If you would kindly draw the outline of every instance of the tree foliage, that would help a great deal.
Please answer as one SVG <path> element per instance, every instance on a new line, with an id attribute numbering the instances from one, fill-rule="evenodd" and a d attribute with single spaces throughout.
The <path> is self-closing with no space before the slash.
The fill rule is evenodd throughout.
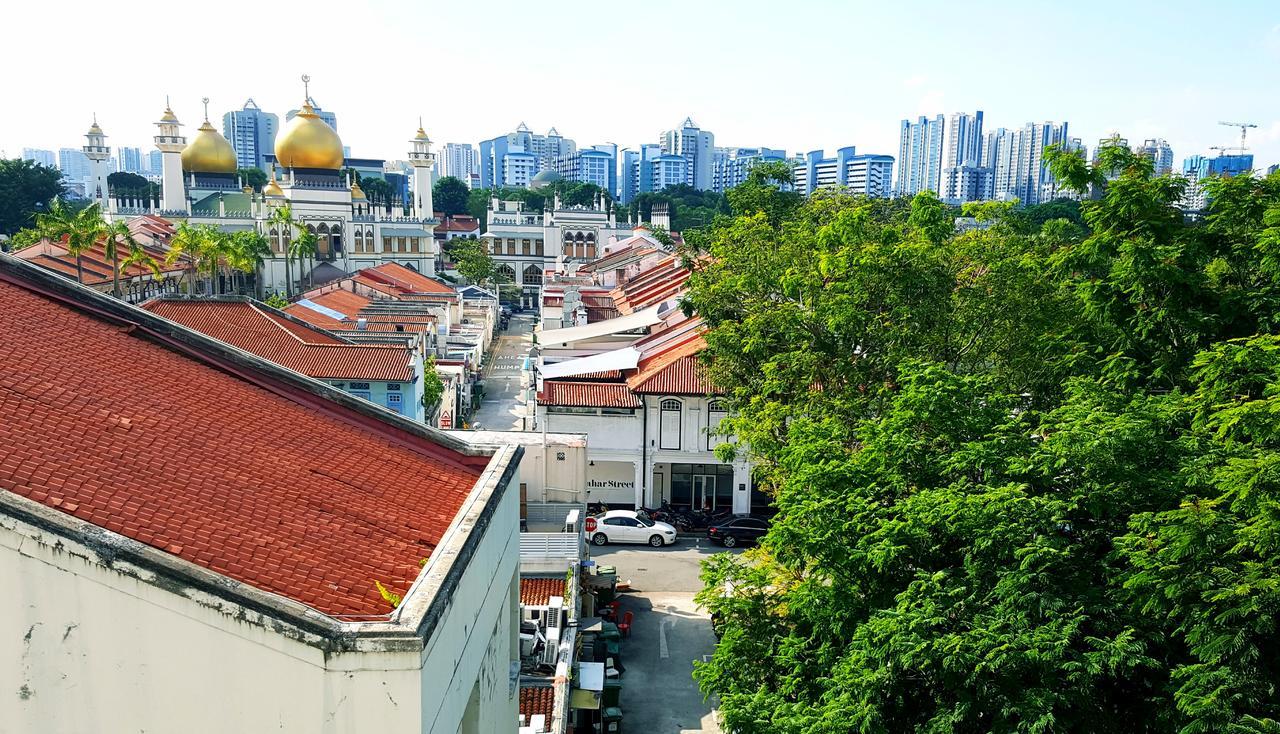
<path id="1" fill-rule="evenodd" d="M 495 278 L 496 272 L 494 261 L 481 240 L 470 238 L 456 238 L 446 242 L 446 248 L 458 271 L 462 275 L 471 283 L 479 284 L 491 281 Z"/>
<path id="2" fill-rule="evenodd" d="M 996 204 L 969 209 L 995 226 L 956 235 L 947 208 L 930 195 L 893 203 L 819 191 L 803 204 L 764 179 L 729 192 L 735 215 L 685 239 L 693 275 L 685 307 L 707 321 L 707 373 L 728 395 L 734 411 L 726 426 L 756 463 L 756 483 L 773 496 L 778 515 L 760 550 L 707 561 L 700 600 L 718 617 L 723 635 L 715 655 L 694 674 L 705 692 L 716 695 L 729 732 L 1272 732 L 1280 704 L 1280 419 L 1280 176 L 1214 181 L 1212 207 L 1204 223 L 1187 223 L 1175 206 L 1183 182 L 1153 175 L 1149 160 L 1109 147 L 1095 167 L 1072 155 L 1049 154 L 1057 178 L 1095 196 L 1081 203 L 1032 210 Z"/>
<path id="3" fill-rule="evenodd" d="M 11 235 L 34 224 L 36 215 L 47 210 L 53 200 L 63 193 L 62 175 L 59 170 L 21 159 L 0 159 L 0 234 Z"/>
<path id="4" fill-rule="evenodd" d="M 445 176 L 436 181 L 433 187 L 433 205 L 436 211 L 441 212 L 448 216 L 467 213 L 470 189 L 462 180 L 452 176 Z"/>
<path id="5" fill-rule="evenodd" d="M 238 174 L 246 186 L 250 186 L 254 191 L 260 193 L 269 180 L 265 171 L 258 167 L 240 168 Z"/>

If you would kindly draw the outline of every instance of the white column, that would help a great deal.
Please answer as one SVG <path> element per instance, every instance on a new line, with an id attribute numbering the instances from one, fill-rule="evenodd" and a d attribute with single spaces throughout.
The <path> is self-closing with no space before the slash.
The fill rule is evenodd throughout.
<path id="1" fill-rule="evenodd" d="M 734 462 L 732 505 L 734 514 L 749 514 L 751 510 L 750 488 L 750 468 L 745 462 Z"/>
<path id="2" fill-rule="evenodd" d="M 635 504 L 636 510 L 645 505 L 645 499 L 644 494 L 646 489 L 644 479 L 645 473 L 644 460 L 637 459 L 633 464 L 635 471 Z"/>
<path id="3" fill-rule="evenodd" d="M 163 166 L 162 179 L 162 208 L 166 210 L 186 210 L 185 190 L 180 152 L 174 152 L 164 151 L 162 155 Z"/>

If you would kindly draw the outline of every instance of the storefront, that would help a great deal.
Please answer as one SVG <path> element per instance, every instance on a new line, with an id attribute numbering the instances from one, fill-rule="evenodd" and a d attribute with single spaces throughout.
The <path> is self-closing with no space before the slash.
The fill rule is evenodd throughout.
<path id="1" fill-rule="evenodd" d="M 671 463 L 669 465 L 670 502 L 673 506 L 712 511 L 728 511 L 733 509 L 734 479 L 734 469 L 731 465 L 717 464 L 693 464 Z"/>

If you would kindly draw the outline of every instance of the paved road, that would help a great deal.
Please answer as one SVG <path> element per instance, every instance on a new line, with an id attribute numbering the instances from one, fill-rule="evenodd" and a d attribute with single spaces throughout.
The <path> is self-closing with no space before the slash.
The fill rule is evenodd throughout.
<path id="1" fill-rule="evenodd" d="M 490 430 L 523 430 L 521 417 L 524 410 L 524 397 L 521 386 L 521 366 L 531 347 L 532 316 L 528 314 L 516 314 L 511 318 L 508 329 L 496 337 L 485 373 L 486 395 L 480 408 L 472 419 L 472 428 Z"/>
<path id="2" fill-rule="evenodd" d="M 591 554 L 598 563 L 617 566 L 620 580 L 630 580 L 634 591 L 622 595 L 622 610 L 635 613 L 632 635 L 623 648 L 624 673 L 622 697 L 625 730 L 656 734 L 719 733 L 710 702 L 705 702 L 692 676 L 693 662 L 713 653 L 715 642 L 707 615 L 692 600 L 701 586 L 698 575 L 702 558 L 724 550 L 701 538 L 681 538 L 676 545 L 662 549 L 634 546 L 591 547 Z"/>

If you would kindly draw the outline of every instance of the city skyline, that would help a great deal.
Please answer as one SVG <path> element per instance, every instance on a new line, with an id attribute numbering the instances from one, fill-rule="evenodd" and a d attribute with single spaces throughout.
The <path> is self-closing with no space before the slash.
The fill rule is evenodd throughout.
<path id="1" fill-rule="evenodd" d="M 1241 0 L 1212 10 L 1148 3 L 1118 6 L 1079 2 L 1080 17 L 1106 17 L 1125 45 L 1076 38 L 1074 55 L 1063 23 L 1051 9 L 1029 8 L 1016 23 L 1002 14 L 934 4 L 927 25 L 906 8 L 803 2 L 787 9 L 786 26 L 864 24 L 907 30 L 925 51 L 906 61 L 867 64 L 866 59 L 890 58 L 891 34 L 871 34 L 857 50 L 820 43 L 803 67 L 751 52 L 750 38 L 778 30 L 776 11 L 753 13 L 754 4 L 736 5 L 742 50 L 726 64 L 726 50 L 696 30 L 719 19 L 729 6 L 688 7 L 667 39 L 683 53 L 625 58 L 610 50 L 627 33 L 624 23 L 602 37 L 585 33 L 576 53 L 602 63 L 568 65 L 557 54 L 529 54 L 515 73 L 530 83 L 503 86 L 500 105 L 479 95 L 474 105 L 438 105 L 460 66 L 473 79 L 512 73 L 509 61 L 475 53 L 467 34 L 415 35 L 416 26 L 473 28 L 478 25 L 495 41 L 546 37 L 555 22 L 562 33 L 608 23 L 609 13 L 581 2 L 562 3 L 558 13 L 510 24 L 483 24 L 475 13 L 446 6 L 426 11 L 377 1 L 353 15 L 350 6 L 320 1 L 306 18 L 284 8 L 232 2 L 212 19 L 192 8 L 166 7 L 162 22 L 149 16 L 152 3 L 128 2 L 94 28 L 66 27 L 65 43 L 90 45 L 117 25 L 142 23 L 162 40 L 167 28 L 199 21 L 212 36 L 235 37 L 238 15 L 246 13 L 265 25 L 285 21 L 301 35 L 322 32 L 330 13 L 344 15 L 343 37 L 380 36 L 383 69 L 416 59 L 414 46 L 430 43 L 427 83 L 408 85 L 401 76 L 364 75 L 354 87 L 349 54 L 282 53 L 264 66 L 264 54 L 230 54 L 209 65 L 160 64 L 123 93 L 119 84 L 81 85 L 72 96 L 49 85 L 46 78 L 75 78 L 74 54 L 51 55 L 42 74 L 10 75 L 0 82 L 2 98 L 24 100 L 42 115 L 7 119 L 0 127 L 0 149 L 12 158 L 25 149 L 79 146 L 95 112 L 112 145 L 148 149 L 166 94 L 188 131 L 203 121 L 200 99 L 208 95 L 213 123 L 251 97 L 282 118 L 302 100 L 301 73 L 312 75 L 311 94 L 322 107 L 339 115 L 344 142 L 356 157 L 403 159 L 420 115 L 434 142 L 478 143 L 512 129 L 522 121 L 539 134 L 554 126 L 584 147 L 607 143 L 636 150 L 690 116 L 722 146 L 777 146 L 792 154 L 856 144 L 860 152 L 896 154 L 900 120 L 982 109 L 989 129 L 1065 119 L 1088 145 L 1117 131 L 1131 141 L 1164 137 L 1179 159 L 1238 143 L 1239 130 L 1218 125 L 1220 119 L 1254 122 L 1248 141 L 1260 169 L 1280 160 L 1280 101 L 1266 92 L 1280 83 L 1280 7 Z M 6 8 L 18 28 L 56 22 L 51 6 Z M 1197 36 L 1194 51 L 1171 53 L 1181 32 L 1211 23 L 1239 30 Z M 975 44 L 947 30 L 967 19 L 981 18 L 987 35 L 999 43 Z M 595 87 L 612 104 L 570 105 L 555 91 L 572 83 L 576 96 Z M 1052 64 L 1010 66 L 1001 59 L 1027 57 L 1033 51 Z M 34 53 L 44 41 L 27 33 L 10 47 Z M 58 14 L 64 18 L 93 7 L 76 0 Z M 661 90 L 647 88 L 644 79 L 662 79 Z M 959 53 L 967 63 L 949 63 Z M 684 73 L 700 66 L 708 73 Z"/>

